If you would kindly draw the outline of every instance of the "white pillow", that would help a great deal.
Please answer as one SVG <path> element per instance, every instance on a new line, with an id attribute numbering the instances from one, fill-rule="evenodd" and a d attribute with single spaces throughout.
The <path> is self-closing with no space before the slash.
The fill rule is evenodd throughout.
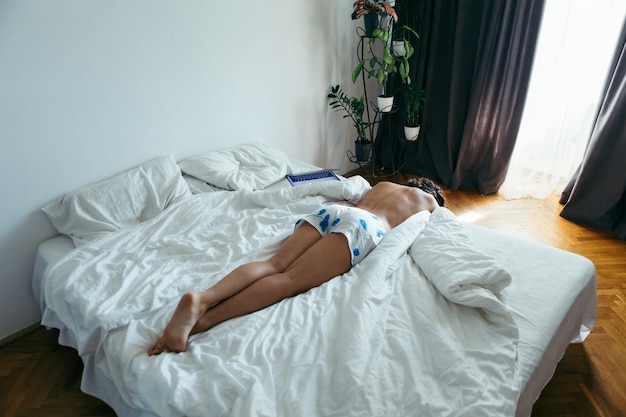
<path id="1" fill-rule="evenodd" d="M 109 179 L 70 192 L 42 209 L 59 232 L 71 237 L 75 245 L 79 246 L 107 234 L 155 217 L 172 204 L 192 195 L 181 174 L 180 169 L 171 155 L 157 158 Z"/>
<path id="2" fill-rule="evenodd" d="M 262 189 L 284 178 L 290 169 L 289 158 L 284 152 L 261 143 L 248 143 L 220 150 L 211 151 L 191 157 L 180 162 L 179 166 L 185 174 L 192 176 L 222 189 L 231 190 L 255 190 Z"/>
<path id="3" fill-rule="evenodd" d="M 189 188 L 192 194 L 197 194 L 209 192 L 220 191 L 221 189 L 217 187 L 211 185 L 195 177 L 184 174 L 183 173 L 183 177 Z"/>

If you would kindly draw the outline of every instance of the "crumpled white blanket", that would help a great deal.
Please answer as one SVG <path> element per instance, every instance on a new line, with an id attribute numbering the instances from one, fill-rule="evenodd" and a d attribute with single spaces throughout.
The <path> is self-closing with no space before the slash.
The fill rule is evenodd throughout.
<path id="1" fill-rule="evenodd" d="M 516 325 L 508 310 L 496 296 L 511 283 L 511 275 L 495 259 L 475 248 L 464 225 L 446 208 L 438 208 L 432 214 L 427 225 L 411 246 L 411 256 L 430 282 L 451 302 L 481 309 L 489 320 L 493 321 L 501 333 L 515 340 L 519 337 Z"/>
<path id="2" fill-rule="evenodd" d="M 428 212 L 418 213 L 387 234 L 379 246 L 351 271 L 301 295 L 282 301 L 261 311 L 223 323 L 208 332 L 192 336 L 187 352 L 148 357 L 146 351 L 161 333 L 183 292 L 207 288 L 240 263 L 269 257 L 291 232 L 296 219 L 330 201 L 357 201 L 370 185 L 356 177 L 340 182 L 315 183 L 296 188 L 267 191 L 208 193 L 180 203 L 155 219 L 77 249 L 49 269 L 46 285 L 46 305 L 74 332 L 80 352 L 95 352 L 97 367 L 113 382 L 126 402 L 134 407 L 164 416 L 514 416 L 518 390 L 515 329 L 505 308 L 497 308 L 498 298 L 492 291 L 506 291 L 501 284 L 473 282 L 469 292 L 452 281 L 433 283 L 423 274 L 429 269 L 426 255 L 419 256 L 422 247 L 430 247 L 440 223 Z M 446 249 L 442 240 L 437 253 L 456 251 L 461 258 L 466 249 L 452 244 Z M 463 292 L 463 298 L 450 300 Z"/>

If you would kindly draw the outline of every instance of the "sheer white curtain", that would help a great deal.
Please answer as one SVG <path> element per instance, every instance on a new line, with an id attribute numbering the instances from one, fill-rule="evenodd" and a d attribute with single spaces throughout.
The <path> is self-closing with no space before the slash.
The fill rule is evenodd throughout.
<path id="1" fill-rule="evenodd" d="M 600 98 L 626 11 L 626 0 L 546 0 L 542 24 L 528 95 L 520 128 L 507 177 L 499 192 L 509 199 L 529 197 L 542 199 L 554 192 L 559 192 L 573 174 L 582 159 L 598 109 Z"/>

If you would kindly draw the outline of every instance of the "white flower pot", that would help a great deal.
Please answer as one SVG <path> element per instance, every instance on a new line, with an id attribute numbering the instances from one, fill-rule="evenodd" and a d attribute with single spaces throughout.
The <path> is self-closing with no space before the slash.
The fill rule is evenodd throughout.
<path id="1" fill-rule="evenodd" d="M 378 108 L 380 112 L 389 112 L 392 110 L 393 106 L 394 97 L 392 96 L 378 96 L 377 99 Z"/>
<path id="2" fill-rule="evenodd" d="M 418 138 L 420 130 L 420 126 L 414 127 L 404 126 L 404 130 L 405 138 L 410 141 L 414 141 Z"/>
<path id="3" fill-rule="evenodd" d="M 392 43 L 392 53 L 396 56 L 401 57 L 406 55 L 407 53 L 403 40 L 394 40 Z"/>

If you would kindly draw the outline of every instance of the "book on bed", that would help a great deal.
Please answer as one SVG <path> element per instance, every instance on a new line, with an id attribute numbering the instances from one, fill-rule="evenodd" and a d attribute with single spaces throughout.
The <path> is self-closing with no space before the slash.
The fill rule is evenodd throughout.
<path id="1" fill-rule="evenodd" d="M 299 174 L 290 174 L 286 175 L 287 179 L 292 186 L 302 185 L 313 182 L 326 181 L 339 181 L 339 178 L 334 174 L 333 170 L 328 169 L 324 170 L 310 172 Z"/>

